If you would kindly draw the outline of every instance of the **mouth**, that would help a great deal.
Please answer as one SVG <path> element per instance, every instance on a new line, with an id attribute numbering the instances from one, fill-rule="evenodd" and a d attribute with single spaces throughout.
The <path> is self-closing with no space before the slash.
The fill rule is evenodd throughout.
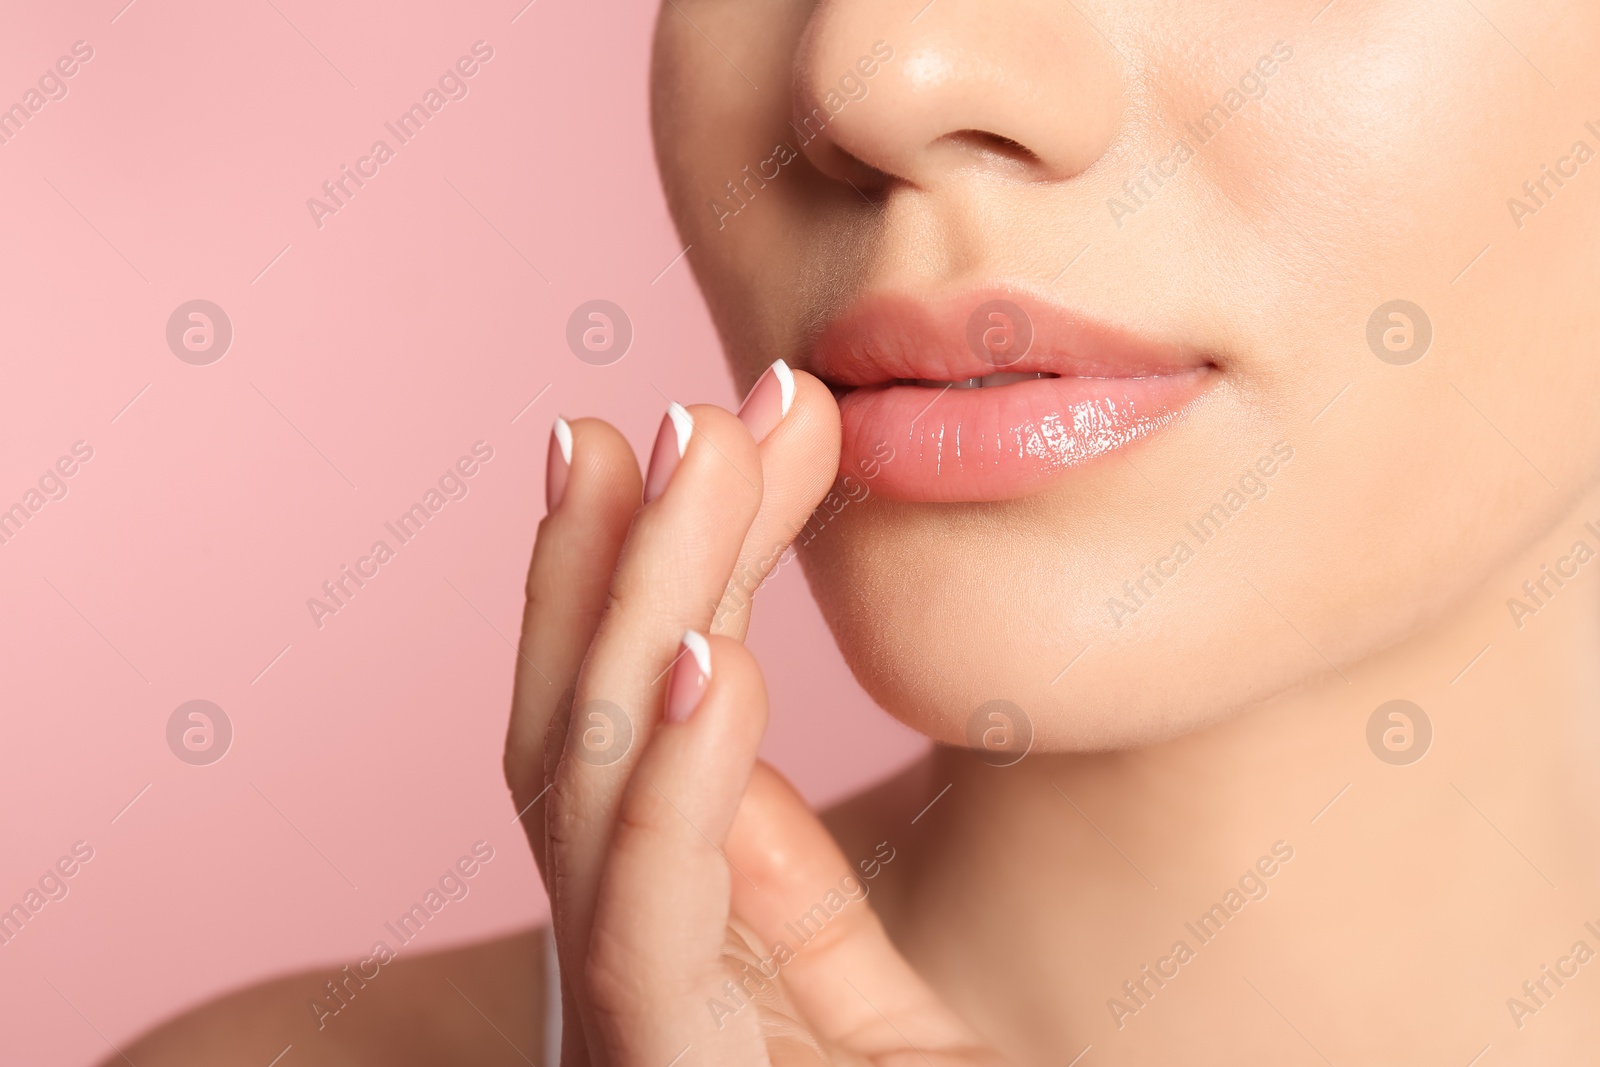
<path id="1" fill-rule="evenodd" d="M 1022 381 L 1060 377 L 1048 372 L 1021 373 L 1015 372 L 994 372 L 981 376 L 977 376 L 956 381 L 943 381 L 931 379 L 896 379 L 893 384 L 926 388 L 956 388 L 960 389 L 993 388 Z M 849 389 L 835 391 L 836 397 Z"/>
<path id="2" fill-rule="evenodd" d="M 981 501 L 1014 499 L 1044 490 L 1084 465 L 1149 437 L 1180 418 L 1220 375 L 1208 354 L 1186 344 L 1144 337 L 1014 291 L 982 291 L 928 301 L 896 293 L 864 298 L 824 329 L 802 364 L 829 384 L 839 402 L 843 432 L 841 474 L 872 471 L 874 491 L 891 498 L 915 501 Z"/>

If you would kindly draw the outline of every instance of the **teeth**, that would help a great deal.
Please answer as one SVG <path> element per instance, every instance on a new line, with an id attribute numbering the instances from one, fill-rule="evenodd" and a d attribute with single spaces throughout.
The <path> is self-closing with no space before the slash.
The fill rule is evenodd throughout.
<path id="1" fill-rule="evenodd" d="M 993 387 L 1005 385 L 1020 381 L 1040 379 L 1050 377 L 1056 377 L 1056 375 L 1042 372 L 998 372 L 979 378 L 982 387 Z"/>
<path id="2" fill-rule="evenodd" d="M 960 389 L 992 388 L 1007 385 L 1021 381 L 1058 377 L 1054 374 L 1043 372 L 1024 373 L 1014 372 L 998 372 L 983 376 L 954 381 L 947 381 L 924 379 L 901 379 L 898 383 L 930 388 L 944 388 L 948 387 Z"/>

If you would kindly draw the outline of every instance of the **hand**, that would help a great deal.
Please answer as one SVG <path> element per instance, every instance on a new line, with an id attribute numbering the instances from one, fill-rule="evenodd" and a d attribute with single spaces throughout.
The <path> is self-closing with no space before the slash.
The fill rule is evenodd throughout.
<path id="1" fill-rule="evenodd" d="M 755 757 L 768 714 L 763 678 L 742 640 L 748 624 L 748 594 L 832 483 L 839 459 L 839 413 L 825 385 L 796 372 L 791 407 L 782 414 L 773 372 L 740 418 L 713 406 L 696 406 L 681 459 L 672 420 L 664 421 L 651 464 L 649 501 L 640 507 L 642 476 L 621 434 L 597 419 L 571 423 L 571 464 L 560 499 L 540 526 L 532 560 L 506 758 L 506 773 L 549 894 L 562 981 L 564 1066 L 659 1067 L 848 1064 L 968 1064 L 997 1062 L 900 956 L 865 899 L 847 903 L 804 945 L 785 928 L 859 875 L 791 787 Z M 717 610 L 736 573 L 735 596 Z"/>

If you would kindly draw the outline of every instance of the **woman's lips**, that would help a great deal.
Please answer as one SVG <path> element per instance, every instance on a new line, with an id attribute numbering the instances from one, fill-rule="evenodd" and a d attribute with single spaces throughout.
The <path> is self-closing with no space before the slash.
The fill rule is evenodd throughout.
<path id="1" fill-rule="evenodd" d="M 1041 378 L 993 388 L 944 388 L 898 385 L 853 388 L 839 400 L 843 428 L 842 471 L 868 470 L 876 460 L 874 490 L 892 498 L 933 501 L 1003 500 L 1028 495 L 1041 489 L 1061 473 L 1148 435 L 1172 420 L 1204 388 L 1212 373 L 1206 367 L 1177 373 L 1133 378 Z"/>
<path id="2" fill-rule="evenodd" d="M 1204 353 L 1176 344 L 1148 340 L 1013 292 L 972 294 L 932 303 L 901 296 L 880 296 L 861 302 L 826 328 L 814 347 L 808 365 L 839 392 L 843 428 L 842 473 L 874 471 L 873 490 L 891 498 L 922 501 L 1006 500 L 1038 492 L 1074 468 L 1149 435 L 1177 418 L 1216 378 L 1216 367 Z"/>

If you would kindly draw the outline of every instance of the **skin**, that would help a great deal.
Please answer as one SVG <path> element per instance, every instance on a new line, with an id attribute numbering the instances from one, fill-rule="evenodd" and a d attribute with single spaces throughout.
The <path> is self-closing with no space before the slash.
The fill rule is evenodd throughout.
<path id="1" fill-rule="evenodd" d="M 759 444 L 728 413 L 696 406 L 696 434 L 665 495 L 639 510 L 640 468 L 612 428 L 578 420 L 569 486 L 536 544 L 506 771 L 519 805 L 556 783 L 525 823 L 552 897 L 567 1007 L 565 1063 L 661 1067 L 689 1043 L 704 1063 L 1043 1063 L 1134 1064 L 1461 1062 L 1576 1064 L 1600 1035 L 1600 962 L 1525 993 L 1580 940 L 1600 952 L 1595 765 L 1600 623 L 1593 566 L 1518 621 L 1507 604 L 1600 520 L 1599 327 L 1600 161 L 1590 162 L 1519 225 L 1506 203 L 1600 120 L 1600 11 L 1574 1 L 1524 9 L 1440 2 L 1074 3 L 867 0 L 754 5 L 677 0 L 658 19 L 652 112 L 664 187 L 738 381 L 748 387 L 776 354 L 802 369 L 795 407 Z M 753 754 L 766 704 L 739 611 L 720 615 L 711 688 L 688 724 L 657 723 L 682 629 L 709 629 L 727 576 L 768 553 L 828 489 L 839 439 L 829 392 L 804 373 L 806 344 L 821 322 L 867 292 L 931 293 L 964 283 L 1023 285 L 1114 323 L 1210 351 L 1219 380 L 1180 422 L 1027 498 L 996 504 L 919 504 L 872 498 L 845 509 L 801 555 L 810 584 L 853 670 L 877 702 L 942 745 L 919 766 L 817 820 Z M 717 1030 L 705 1005 L 744 954 L 767 947 L 882 841 L 897 857 L 780 976 L 779 989 Z M 1268 488 L 1120 626 L 1106 605 L 1278 441 L 1294 450 Z M 1255 100 L 1118 224 L 1108 205 L 1279 41 L 1292 48 Z M 896 57 L 735 215 L 708 203 L 776 144 L 880 40 Z M 626 758 L 604 769 L 568 757 L 567 709 L 601 695 L 627 707 L 639 733 Z M 1423 307 L 1435 334 L 1429 354 L 1403 367 L 1376 358 L 1365 336 L 1374 308 L 1399 296 Z M 1035 738 L 1027 758 L 1001 769 L 964 747 L 973 711 L 994 698 L 1020 706 Z M 1386 764 L 1366 741 L 1373 710 L 1398 697 L 1423 707 L 1434 737 L 1420 762 Z M 1293 851 L 1209 944 L 1186 929 L 1276 846 Z M 171 1025 L 129 1053 L 136 1063 L 180 1062 L 213 1009 Z M 1123 990 L 1183 939 L 1195 958 L 1138 1001 Z M 434 1062 L 483 1041 L 462 1027 L 389 1062 Z M 480 969 L 539 1004 L 531 976 L 484 946 Z M 232 1011 L 278 1011 L 285 994 L 260 992 Z"/>

